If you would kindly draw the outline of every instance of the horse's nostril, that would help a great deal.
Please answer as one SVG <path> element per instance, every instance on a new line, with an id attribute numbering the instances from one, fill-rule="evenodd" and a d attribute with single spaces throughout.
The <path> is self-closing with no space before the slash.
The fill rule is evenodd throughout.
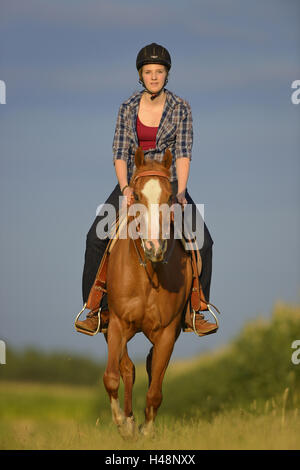
<path id="1" fill-rule="evenodd" d="M 145 243 L 145 248 L 147 252 L 148 254 L 149 252 L 149 254 L 154 252 L 154 245 L 152 241 L 147 240 Z"/>
<path id="2" fill-rule="evenodd" d="M 166 251 L 167 247 L 167 240 L 157 240 L 157 241 L 156 245 L 152 240 L 144 240 L 143 244 L 144 248 L 144 252 L 147 258 L 154 262 L 155 261 L 161 261 Z"/>

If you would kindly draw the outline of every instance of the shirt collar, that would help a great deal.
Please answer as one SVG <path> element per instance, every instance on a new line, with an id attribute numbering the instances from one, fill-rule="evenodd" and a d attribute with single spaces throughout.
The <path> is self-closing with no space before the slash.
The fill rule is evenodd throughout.
<path id="1" fill-rule="evenodd" d="M 126 104 L 127 104 L 132 108 L 138 108 L 141 97 L 143 93 L 143 89 L 142 91 L 134 93 L 127 101 Z M 173 93 L 166 89 L 165 88 L 166 95 L 166 99 L 167 107 L 175 107 L 175 105 L 179 103 L 179 101 Z"/>

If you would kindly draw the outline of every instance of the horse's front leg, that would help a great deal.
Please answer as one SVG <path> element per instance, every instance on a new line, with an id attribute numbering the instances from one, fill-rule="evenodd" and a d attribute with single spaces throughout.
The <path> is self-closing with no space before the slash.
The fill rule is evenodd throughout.
<path id="1" fill-rule="evenodd" d="M 104 384 L 109 396 L 110 400 L 113 421 L 117 425 L 121 435 L 126 438 L 131 437 L 135 434 L 135 425 L 132 410 L 132 391 L 135 375 L 135 368 L 127 353 L 127 342 L 133 335 L 123 327 L 120 320 L 115 315 L 111 314 L 111 317 L 108 331 L 105 337 L 108 345 L 108 360 L 106 369 L 103 378 Z M 125 414 L 119 404 L 118 393 L 120 381 L 121 374 L 125 387 L 125 398 L 124 402 L 125 410 Z"/>
<path id="2" fill-rule="evenodd" d="M 125 424 L 123 427 L 124 435 L 128 435 L 128 437 L 133 437 L 135 434 L 135 422 L 132 407 L 132 391 L 135 380 L 135 367 L 133 363 L 128 355 L 127 347 L 126 345 L 124 353 L 121 359 L 120 366 L 120 371 L 124 385 L 124 404 Z"/>
<path id="3" fill-rule="evenodd" d="M 109 396 L 111 407 L 113 421 L 118 426 L 123 426 L 125 419 L 124 414 L 119 404 L 118 392 L 120 381 L 120 360 L 123 355 L 126 344 L 123 337 L 119 319 L 111 313 L 109 326 L 106 338 L 108 347 L 108 357 L 107 366 L 103 378 L 104 385 Z"/>
<path id="4" fill-rule="evenodd" d="M 147 436 L 152 434 L 154 422 L 159 407 L 162 401 L 162 385 L 164 377 L 174 346 L 176 340 L 180 332 L 180 328 L 178 328 L 177 321 L 174 322 L 164 329 L 156 334 L 156 336 L 152 341 L 154 345 L 147 359 L 147 368 L 149 380 L 149 386 L 146 398 L 145 421 L 141 428 L 141 433 Z"/>

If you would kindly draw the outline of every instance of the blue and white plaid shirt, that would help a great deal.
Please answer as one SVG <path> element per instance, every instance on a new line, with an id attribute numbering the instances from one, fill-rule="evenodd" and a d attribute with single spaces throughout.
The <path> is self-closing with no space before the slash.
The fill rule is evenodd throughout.
<path id="1" fill-rule="evenodd" d="M 171 181 L 177 181 L 176 166 L 176 159 L 180 157 L 192 158 L 193 131 L 191 107 L 188 102 L 177 96 L 165 88 L 166 95 L 166 99 L 162 116 L 158 129 L 156 139 L 156 148 L 144 151 L 145 158 L 161 161 L 167 148 L 172 152 L 173 158 L 171 169 Z M 136 130 L 136 123 L 140 100 L 143 93 L 143 91 L 135 93 L 127 100 L 121 104 L 118 115 L 116 125 L 113 143 L 113 161 L 121 159 L 127 162 L 128 180 L 129 181 L 135 169 L 134 161 L 135 151 L 138 146 L 138 138 Z"/>

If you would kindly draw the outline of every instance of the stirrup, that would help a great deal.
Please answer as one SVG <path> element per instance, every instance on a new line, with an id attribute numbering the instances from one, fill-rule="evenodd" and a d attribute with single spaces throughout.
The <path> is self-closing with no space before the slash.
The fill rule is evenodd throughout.
<path id="1" fill-rule="evenodd" d="M 77 326 L 77 322 L 79 319 L 79 318 L 86 308 L 86 304 L 87 304 L 86 302 L 83 306 L 82 310 L 80 311 L 76 317 L 74 324 L 74 326 L 77 332 L 83 333 L 88 335 L 90 336 L 94 336 L 98 333 L 99 333 L 101 325 L 101 313 L 102 307 L 100 307 L 97 313 L 98 319 L 98 324 L 97 329 L 93 332 L 86 330 Z"/>
<path id="2" fill-rule="evenodd" d="M 217 317 L 211 308 L 212 306 L 220 316 L 220 312 L 216 306 L 210 303 L 207 303 L 207 308 L 214 318 L 216 322 L 217 330 L 219 327 L 219 322 Z M 197 335 L 198 336 L 203 336 L 203 334 L 199 334 L 196 329 L 196 324 L 195 326 L 196 318 L 196 313 L 197 313 L 192 307 L 192 322 L 193 330 Z M 216 331 L 215 329 L 214 331 Z M 209 334 L 208 332 L 207 334 Z"/>

